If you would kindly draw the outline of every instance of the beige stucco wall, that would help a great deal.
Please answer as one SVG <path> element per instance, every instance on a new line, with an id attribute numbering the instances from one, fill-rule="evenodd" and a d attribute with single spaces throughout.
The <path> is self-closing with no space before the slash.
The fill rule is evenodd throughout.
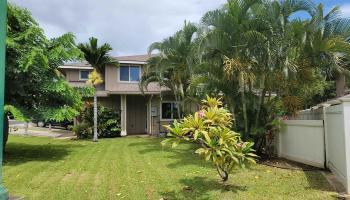
<path id="1" fill-rule="evenodd" d="M 64 75 L 65 73 L 66 80 L 70 82 L 79 82 L 84 83 L 87 81 L 83 80 L 79 80 L 79 74 L 80 70 L 78 69 L 60 69 L 63 73 Z M 86 71 L 85 69 L 84 71 Z M 91 71 L 90 69 L 89 71 Z"/>
<path id="2" fill-rule="evenodd" d="M 119 81 L 119 68 L 108 66 L 107 66 L 105 70 L 105 88 L 112 93 L 135 94 L 141 94 L 141 89 L 140 91 L 139 83 L 133 83 L 123 82 Z M 160 87 L 158 83 L 150 83 L 146 90 L 143 92 L 148 93 L 159 93 L 160 89 Z M 142 66 L 141 69 L 141 76 L 143 73 Z M 142 65 L 132 65 L 135 66 L 140 66 Z"/>

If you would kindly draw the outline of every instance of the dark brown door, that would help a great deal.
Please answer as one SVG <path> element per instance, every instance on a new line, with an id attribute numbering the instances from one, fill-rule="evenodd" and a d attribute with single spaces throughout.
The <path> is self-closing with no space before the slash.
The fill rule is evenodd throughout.
<path id="1" fill-rule="evenodd" d="M 135 96 L 131 95 L 126 97 L 127 105 L 127 134 L 144 134 L 146 133 L 147 115 L 147 109 L 146 98 L 143 96 Z"/>

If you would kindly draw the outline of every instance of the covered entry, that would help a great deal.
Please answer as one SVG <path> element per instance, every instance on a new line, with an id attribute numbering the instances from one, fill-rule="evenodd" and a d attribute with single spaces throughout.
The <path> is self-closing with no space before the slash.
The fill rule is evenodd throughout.
<path id="1" fill-rule="evenodd" d="M 147 132 L 147 97 L 140 95 L 127 95 L 126 98 L 126 130 L 128 135 L 137 134 L 146 134 Z"/>

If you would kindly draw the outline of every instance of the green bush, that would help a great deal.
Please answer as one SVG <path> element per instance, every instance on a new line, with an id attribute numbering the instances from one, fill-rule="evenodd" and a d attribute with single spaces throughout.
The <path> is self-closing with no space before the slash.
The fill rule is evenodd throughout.
<path id="1" fill-rule="evenodd" d="M 73 127 L 72 129 L 73 131 L 76 135 L 78 139 L 85 139 L 92 138 L 93 135 L 92 128 L 89 124 L 83 122 L 83 123 L 78 124 L 74 126 Z"/>
<path id="2" fill-rule="evenodd" d="M 99 105 L 98 106 L 98 135 L 99 137 L 108 138 L 116 137 L 120 136 L 121 129 L 120 124 L 120 118 L 119 114 L 115 111 L 109 108 Z M 84 125 L 83 127 L 77 127 L 77 130 L 81 130 L 81 128 L 86 128 L 85 132 L 90 132 L 87 130 L 93 130 L 93 105 L 89 104 L 86 104 L 84 109 L 81 114 L 80 118 L 81 124 L 85 124 Z M 91 132 L 91 136 L 92 138 L 92 134 Z M 75 133 L 74 129 L 73 130 Z M 81 137 L 84 138 L 86 137 Z"/>
<path id="3" fill-rule="evenodd" d="M 212 162 L 216 168 L 218 173 L 223 181 L 227 181 L 229 174 L 233 172 L 233 169 L 239 167 L 243 168 L 250 163 L 255 163 L 256 156 L 252 147 L 255 143 L 242 141 L 239 134 L 231 130 L 233 122 L 231 113 L 226 109 L 222 107 L 222 103 L 219 99 L 207 97 L 207 99 L 203 101 L 203 105 L 201 110 L 193 114 L 186 117 L 180 121 L 176 121 L 170 126 L 164 126 L 169 131 L 168 135 L 170 138 L 163 140 L 162 145 L 171 142 L 173 147 L 176 147 L 180 141 L 190 141 L 201 146 L 194 152 L 206 158 L 205 160 Z"/>

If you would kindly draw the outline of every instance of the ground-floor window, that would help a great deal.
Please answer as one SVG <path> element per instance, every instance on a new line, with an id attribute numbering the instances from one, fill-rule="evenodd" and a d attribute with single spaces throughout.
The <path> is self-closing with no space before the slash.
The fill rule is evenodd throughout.
<path id="1" fill-rule="evenodd" d="M 177 103 L 173 102 L 162 102 L 161 107 L 161 119 L 165 119 L 169 120 L 174 119 L 178 119 L 178 110 Z"/>

